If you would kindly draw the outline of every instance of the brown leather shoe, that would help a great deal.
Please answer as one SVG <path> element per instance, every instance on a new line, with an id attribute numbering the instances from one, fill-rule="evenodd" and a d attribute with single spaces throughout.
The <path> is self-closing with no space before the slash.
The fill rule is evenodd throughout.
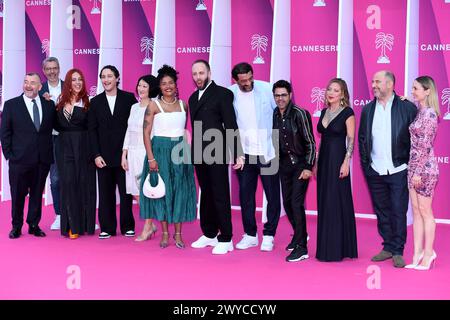
<path id="1" fill-rule="evenodd" d="M 394 255 L 393 258 L 393 263 L 394 267 L 399 268 L 404 268 L 405 266 L 406 265 L 402 255 Z"/>
<path id="2" fill-rule="evenodd" d="M 381 251 L 381 252 L 376 255 L 372 257 L 371 261 L 376 261 L 374 262 L 383 261 L 392 258 L 392 253 L 384 250 Z"/>

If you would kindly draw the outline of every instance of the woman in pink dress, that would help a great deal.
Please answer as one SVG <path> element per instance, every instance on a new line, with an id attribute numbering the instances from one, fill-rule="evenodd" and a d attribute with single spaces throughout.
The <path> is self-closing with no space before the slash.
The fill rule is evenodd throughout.
<path id="1" fill-rule="evenodd" d="M 415 79 L 412 90 L 413 98 L 418 104 L 419 111 L 414 121 L 409 128 L 411 140 L 410 160 L 408 166 L 408 186 L 413 209 L 414 221 L 413 225 L 414 239 L 414 253 L 413 262 L 405 268 L 420 270 L 428 270 L 435 260 L 437 256 L 433 248 L 433 244 L 435 236 L 435 222 L 432 210 L 432 203 L 434 191 L 439 176 L 438 166 L 434 154 L 433 145 L 437 129 L 439 113 L 439 103 L 435 84 L 433 79 L 428 76 L 422 76 Z"/>

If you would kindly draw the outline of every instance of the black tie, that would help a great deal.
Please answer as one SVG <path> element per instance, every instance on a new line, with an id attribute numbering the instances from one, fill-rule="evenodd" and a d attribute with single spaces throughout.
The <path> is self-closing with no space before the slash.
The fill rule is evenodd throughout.
<path id="1" fill-rule="evenodd" d="M 39 131 L 40 125 L 40 121 L 39 110 L 35 99 L 32 99 L 33 105 L 33 121 L 37 131 Z"/>

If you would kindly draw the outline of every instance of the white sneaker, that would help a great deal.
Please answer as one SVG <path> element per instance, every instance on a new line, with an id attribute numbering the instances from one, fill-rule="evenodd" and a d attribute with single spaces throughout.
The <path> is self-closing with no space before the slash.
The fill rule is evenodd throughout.
<path id="1" fill-rule="evenodd" d="M 50 228 L 52 230 L 60 230 L 60 215 L 56 215 L 55 219 Z"/>
<path id="2" fill-rule="evenodd" d="M 274 246 L 274 237 L 272 236 L 268 236 L 264 235 L 263 238 L 263 240 L 261 246 L 261 251 L 272 251 Z"/>
<path id="3" fill-rule="evenodd" d="M 212 246 L 215 247 L 218 243 L 217 237 L 213 238 L 209 238 L 203 235 L 199 238 L 199 239 L 192 243 L 191 246 L 193 248 L 204 248 L 208 246 Z"/>
<path id="4" fill-rule="evenodd" d="M 259 246 L 258 245 L 258 237 L 257 235 L 253 237 L 246 234 L 244 234 L 242 239 L 236 246 L 237 249 L 241 249 L 241 250 L 250 248 L 251 247 Z"/>
<path id="5" fill-rule="evenodd" d="M 233 245 L 232 241 L 228 242 L 218 242 L 218 243 L 214 248 L 212 251 L 212 254 L 222 255 L 227 253 L 233 251 Z"/>

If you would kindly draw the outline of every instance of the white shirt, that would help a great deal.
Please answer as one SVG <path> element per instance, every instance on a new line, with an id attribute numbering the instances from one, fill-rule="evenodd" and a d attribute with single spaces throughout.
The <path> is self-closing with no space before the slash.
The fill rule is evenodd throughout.
<path id="1" fill-rule="evenodd" d="M 51 99 L 55 104 L 55 105 L 57 104 L 57 100 L 61 93 L 62 89 L 62 87 L 61 80 L 59 80 L 57 85 L 56 87 L 50 86 L 52 85 L 48 82 L 47 82 L 49 90 L 50 97 Z M 58 135 L 59 133 L 55 130 L 53 130 L 52 133 L 54 135 Z"/>
<path id="2" fill-rule="evenodd" d="M 394 94 L 387 102 L 385 108 L 377 99 L 372 128 L 372 138 L 373 144 L 371 154 L 372 161 L 371 166 L 373 169 L 381 175 L 394 174 L 407 169 L 407 164 L 403 164 L 395 168 L 392 159 L 392 148 L 391 125 L 391 115 L 392 105 L 394 98 Z"/>
<path id="3" fill-rule="evenodd" d="M 199 91 L 199 95 L 198 100 L 202 99 L 201 98 L 201 97 L 206 90 L 210 85 L 212 82 L 213 81 L 209 81 L 209 82 L 205 88 L 206 89 L 200 90 Z"/>
<path id="4" fill-rule="evenodd" d="M 106 95 L 108 102 L 109 107 L 111 111 L 112 116 L 114 113 L 114 109 L 117 96 L 117 95 L 112 96 Z"/>
<path id="5" fill-rule="evenodd" d="M 264 149 L 262 143 L 263 140 L 259 135 L 257 116 L 257 112 L 255 104 L 255 99 L 254 90 L 247 92 L 243 92 L 238 89 L 235 104 L 236 114 L 245 114 L 245 117 L 237 117 L 237 122 L 241 139 L 241 141 L 244 153 L 250 155 L 264 155 Z"/>
<path id="6" fill-rule="evenodd" d="M 56 105 L 58 97 L 60 96 L 61 92 L 61 80 L 59 80 L 58 85 L 55 87 L 51 86 L 49 82 L 47 82 L 49 90 L 50 97 Z"/>
<path id="7" fill-rule="evenodd" d="M 23 94 L 23 98 L 30 116 L 33 123 L 34 123 L 33 110 L 33 104 L 32 99 L 29 98 L 24 95 Z M 42 123 L 42 116 L 43 116 L 42 112 L 42 108 L 41 101 L 39 97 L 40 96 L 36 96 L 35 100 L 38 107 L 39 113 L 39 122 Z"/>

